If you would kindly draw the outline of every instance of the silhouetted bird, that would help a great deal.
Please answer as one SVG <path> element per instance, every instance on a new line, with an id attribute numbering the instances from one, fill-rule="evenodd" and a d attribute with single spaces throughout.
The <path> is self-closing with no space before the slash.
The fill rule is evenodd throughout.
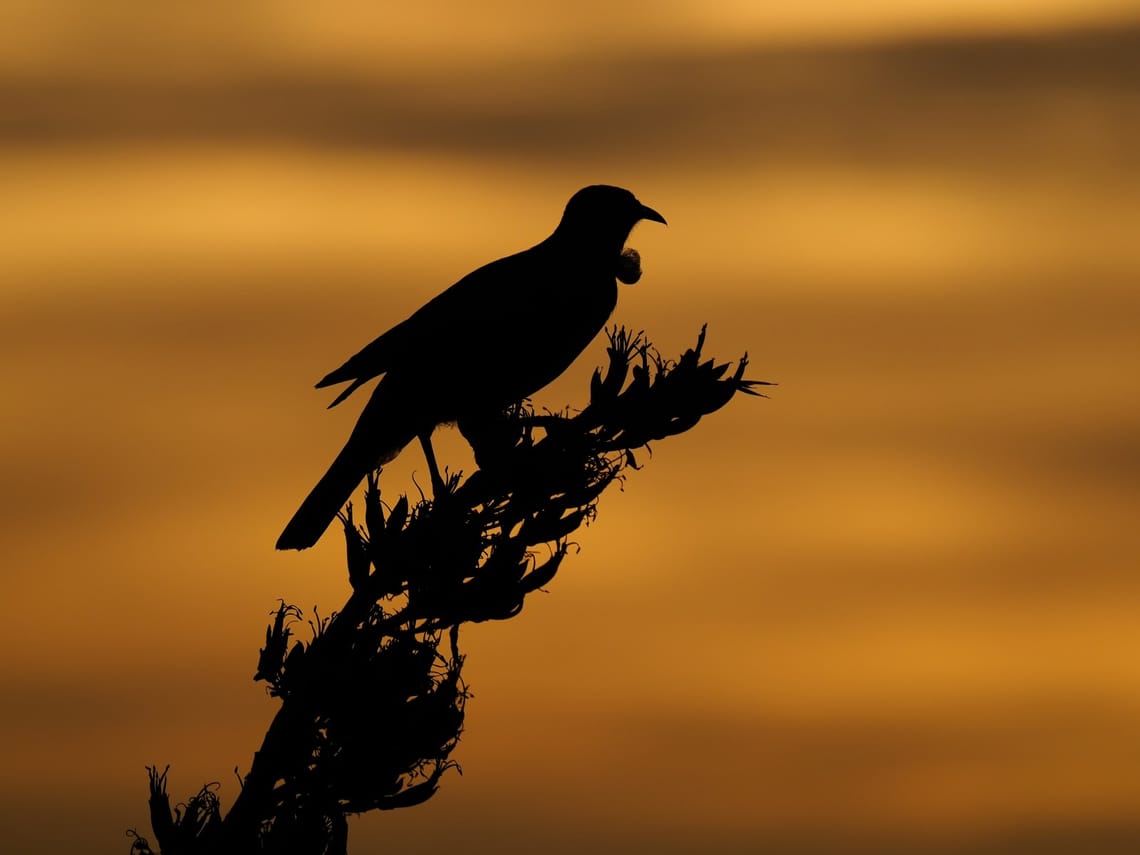
<path id="1" fill-rule="evenodd" d="M 634 225 L 642 219 L 665 223 L 665 218 L 624 189 L 597 184 L 578 191 L 569 201 L 556 231 L 536 246 L 476 269 L 316 383 L 318 388 L 349 381 L 350 385 L 329 405 L 334 407 L 366 381 L 383 374 L 343 449 L 287 525 L 276 543 L 277 549 L 303 549 L 314 545 L 366 474 L 395 457 L 414 437 L 421 440 L 437 496 L 442 485 L 429 438 L 437 424 L 479 421 L 538 391 L 562 373 L 601 330 L 617 303 L 617 278 L 630 285 L 640 278 L 639 256 L 623 247 Z"/>

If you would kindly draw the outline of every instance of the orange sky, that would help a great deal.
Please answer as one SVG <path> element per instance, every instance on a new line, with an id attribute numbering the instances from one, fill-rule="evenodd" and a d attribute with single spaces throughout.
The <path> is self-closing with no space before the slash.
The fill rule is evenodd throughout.
<path id="1" fill-rule="evenodd" d="M 420 16 L 379 15 L 363 2 L 317 17 L 303 4 L 229 3 L 213 17 L 116 2 L 94 7 L 8 4 L 0 58 L 0 371 L 10 402 L 0 423 L 0 562 L 14 607 L 0 624 L 0 722 L 11 738 L 0 778 L 0 835 L 5 851 L 125 853 L 125 827 L 146 828 L 144 764 L 169 762 L 174 796 L 219 779 L 227 806 L 275 707 L 249 677 L 276 598 L 330 610 L 344 601 L 342 549 L 334 537 L 302 556 L 273 553 L 275 535 L 346 436 L 357 410 L 328 411 L 311 382 L 471 268 L 543 238 L 572 190 L 599 180 L 628 186 L 671 223 L 633 232 L 646 275 L 622 293 L 616 320 L 646 330 L 665 353 L 679 353 L 707 320 L 710 352 L 726 359 L 750 352 L 754 376 L 780 382 L 770 401 L 741 400 L 667 443 L 602 506 L 554 583 L 515 620 L 464 630 L 472 702 L 456 775 L 427 806 L 355 822 L 353 851 L 434 852 L 450 844 L 503 852 L 1134 852 L 1140 843 L 1140 665 L 1136 665 L 1139 536 L 1137 532 L 1140 221 L 1140 34 L 1125 3 L 968 3 L 942 14 L 928 4 L 801 3 L 775 16 L 752 4 L 630 4 L 610 14 L 498 1 L 478 20 L 433 3 Z M 582 404 L 598 343 L 537 404 Z M 409 489 L 424 467 L 413 449 L 388 470 L 389 490 Z M 453 465 L 470 465 L 460 441 L 445 431 L 438 450 Z"/>

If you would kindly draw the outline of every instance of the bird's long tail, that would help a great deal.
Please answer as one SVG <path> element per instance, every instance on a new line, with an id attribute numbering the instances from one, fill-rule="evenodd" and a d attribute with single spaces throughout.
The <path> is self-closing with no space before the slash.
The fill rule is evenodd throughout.
<path id="1" fill-rule="evenodd" d="M 342 451 L 306 498 L 283 530 L 276 543 L 277 550 L 296 549 L 305 549 L 314 545 L 335 518 L 338 512 L 351 496 L 353 491 L 364 477 L 357 464 Z"/>
<path id="2" fill-rule="evenodd" d="M 368 472 L 394 458 L 415 436 L 415 431 L 406 429 L 370 431 L 367 409 L 345 446 L 306 498 L 282 532 L 275 545 L 278 550 L 309 548 L 317 542 Z"/>

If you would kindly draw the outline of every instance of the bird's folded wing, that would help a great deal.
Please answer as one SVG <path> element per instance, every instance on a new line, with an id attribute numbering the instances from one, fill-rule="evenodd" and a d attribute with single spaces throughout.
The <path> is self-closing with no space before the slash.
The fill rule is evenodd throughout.
<path id="1" fill-rule="evenodd" d="M 473 356 L 466 347 L 457 347 L 471 338 L 494 337 L 500 333 L 495 322 L 509 315 L 526 293 L 534 277 L 532 250 L 489 263 L 472 272 L 434 298 L 405 320 L 381 335 L 316 384 L 320 388 L 352 381 L 329 406 L 336 406 L 366 382 L 399 366 L 440 358 L 439 351 L 468 350 L 466 357 Z"/>

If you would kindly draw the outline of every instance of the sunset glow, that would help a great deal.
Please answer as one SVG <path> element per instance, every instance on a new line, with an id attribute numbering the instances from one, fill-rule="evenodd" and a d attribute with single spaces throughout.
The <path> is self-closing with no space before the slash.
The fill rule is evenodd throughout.
<path id="1" fill-rule="evenodd" d="M 615 321 L 646 332 L 665 355 L 679 354 L 708 322 L 708 352 L 725 361 L 749 352 L 751 377 L 779 382 L 768 400 L 738 400 L 654 452 L 601 506 L 552 584 L 515 620 L 464 628 L 473 698 L 457 758 L 463 767 L 426 806 L 353 820 L 350 851 L 622 852 L 709 853 L 1127 853 L 1140 847 L 1140 620 L 1140 532 L 1137 516 L 1140 343 L 1140 7 L 1124 2 L 797 3 L 780 12 L 755 2 L 528 4 L 416 4 L 416 13 L 351 1 L 326 14 L 305 3 L 146 5 L 117 0 L 96 5 L 9 3 L 0 26 L 0 364 L 8 400 L 0 427 L 1 568 L 13 606 L 0 624 L 1 723 L 11 739 L 0 778 L 0 850 L 124 854 L 128 826 L 147 834 L 145 764 L 170 764 L 175 802 L 215 779 L 228 805 L 276 706 L 249 677 L 277 598 L 329 612 L 344 601 L 343 543 L 333 533 L 308 553 L 273 553 L 276 534 L 354 423 L 358 403 L 329 412 L 316 379 L 474 267 L 543 239 L 574 189 L 599 181 L 628 187 L 670 222 L 633 231 L 645 276 L 621 291 Z M 602 341 L 534 400 L 539 407 L 583 406 Z M 427 482 L 423 458 L 411 447 L 384 474 L 390 497 Z M 471 471 L 471 454 L 454 430 L 436 434 L 442 462 Z"/>

